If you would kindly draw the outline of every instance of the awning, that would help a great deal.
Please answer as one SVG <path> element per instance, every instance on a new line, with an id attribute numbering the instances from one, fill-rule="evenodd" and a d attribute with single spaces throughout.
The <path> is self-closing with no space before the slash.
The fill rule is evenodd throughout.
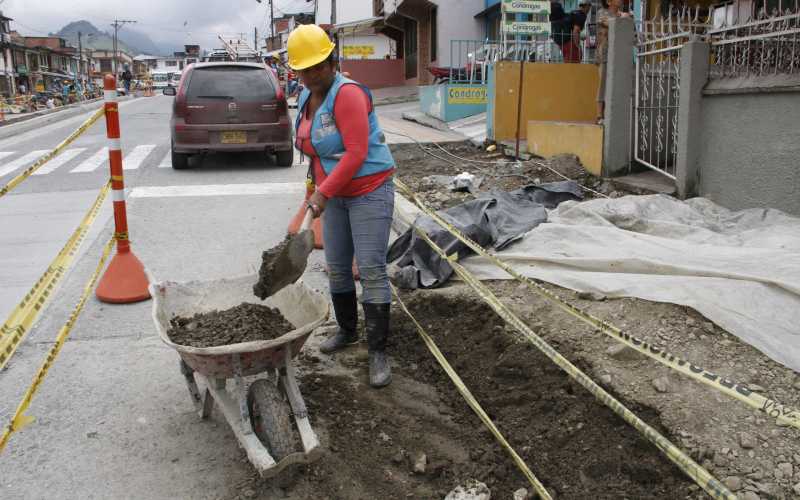
<path id="1" fill-rule="evenodd" d="M 384 17 L 374 17 L 366 19 L 337 24 L 333 27 L 338 31 L 345 31 L 351 33 L 367 32 L 374 33 L 375 29 L 382 27 L 384 24 Z"/>
<path id="2" fill-rule="evenodd" d="M 500 2 L 499 2 L 489 7 L 488 7 L 474 16 L 475 19 L 488 17 L 500 11 Z"/>
<path id="3" fill-rule="evenodd" d="M 75 77 L 70 75 L 59 73 L 49 72 L 45 71 L 41 71 L 40 74 L 44 76 L 56 77 L 59 78 L 72 80 Z"/>
<path id="4" fill-rule="evenodd" d="M 287 48 L 281 48 L 281 49 L 270 51 L 272 52 L 266 52 L 265 57 L 279 58 L 280 56 L 281 55 L 287 52 Z"/>

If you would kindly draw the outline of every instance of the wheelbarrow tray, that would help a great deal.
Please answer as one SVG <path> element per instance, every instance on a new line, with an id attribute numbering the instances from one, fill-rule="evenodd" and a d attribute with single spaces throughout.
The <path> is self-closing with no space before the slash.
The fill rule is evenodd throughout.
<path id="1" fill-rule="evenodd" d="M 254 274 L 235 278 L 204 281 L 175 282 L 167 281 L 151 284 L 150 291 L 154 300 L 152 314 L 158 332 L 163 342 L 176 350 L 185 363 L 192 369 L 208 378 L 232 378 L 236 372 L 234 364 L 237 354 L 241 364 L 239 374 L 243 376 L 253 375 L 283 366 L 286 358 L 286 349 L 291 349 L 291 359 L 298 354 L 312 331 L 326 321 L 329 315 L 328 301 L 321 293 L 313 291 L 300 282 L 288 286 L 262 302 L 252 294 L 252 286 L 259 278 Z M 244 302 L 259 303 L 277 309 L 296 328 L 278 338 L 270 340 L 255 341 L 204 348 L 181 345 L 172 342 L 167 333 L 170 327 L 170 319 L 177 316 L 190 317 L 196 314 L 228 309 Z"/>

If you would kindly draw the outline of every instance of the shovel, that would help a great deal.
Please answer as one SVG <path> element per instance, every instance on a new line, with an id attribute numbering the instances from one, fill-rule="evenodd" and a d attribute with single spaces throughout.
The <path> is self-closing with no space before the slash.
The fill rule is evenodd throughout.
<path id="1" fill-rule="evenodd" d="M 308 258 L 314 247 L 314 236 L 313 231 L 309 229 L 312 221 L 312 210 L 308 208 L 296 235 L 289 235 L 278 245 L 262 253 L 262 262 L 259 272 L 259 280 L 253 287 L 254 294 L 262 300 L 273 295 L 286 286 L 295 282 L 300 278 L 306 269 Z"/>

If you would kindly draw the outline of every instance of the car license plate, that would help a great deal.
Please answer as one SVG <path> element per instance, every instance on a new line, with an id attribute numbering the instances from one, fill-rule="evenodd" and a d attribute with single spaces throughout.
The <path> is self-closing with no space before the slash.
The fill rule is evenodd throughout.
<path id="1" fill-rule="evenodd" d="M 245 131 L 225 131 L 221 133 L 221 143 L 226 144 L 247 144 L 247 135 Z"/>

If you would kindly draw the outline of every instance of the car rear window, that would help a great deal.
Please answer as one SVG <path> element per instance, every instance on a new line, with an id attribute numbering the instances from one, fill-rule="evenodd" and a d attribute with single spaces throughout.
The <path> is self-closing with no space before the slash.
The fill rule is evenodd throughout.
<path id="1" fill-rule="evenodd" d="M 225 66 L 197 68 L 192 73 L 187 93 L 188 99 L 224 99 L 235 100 L 239 102 L 256 102 L 273 100 L 276 96 L 275 90 L 269 79 L 265 69 L 247 67 Z"/>

